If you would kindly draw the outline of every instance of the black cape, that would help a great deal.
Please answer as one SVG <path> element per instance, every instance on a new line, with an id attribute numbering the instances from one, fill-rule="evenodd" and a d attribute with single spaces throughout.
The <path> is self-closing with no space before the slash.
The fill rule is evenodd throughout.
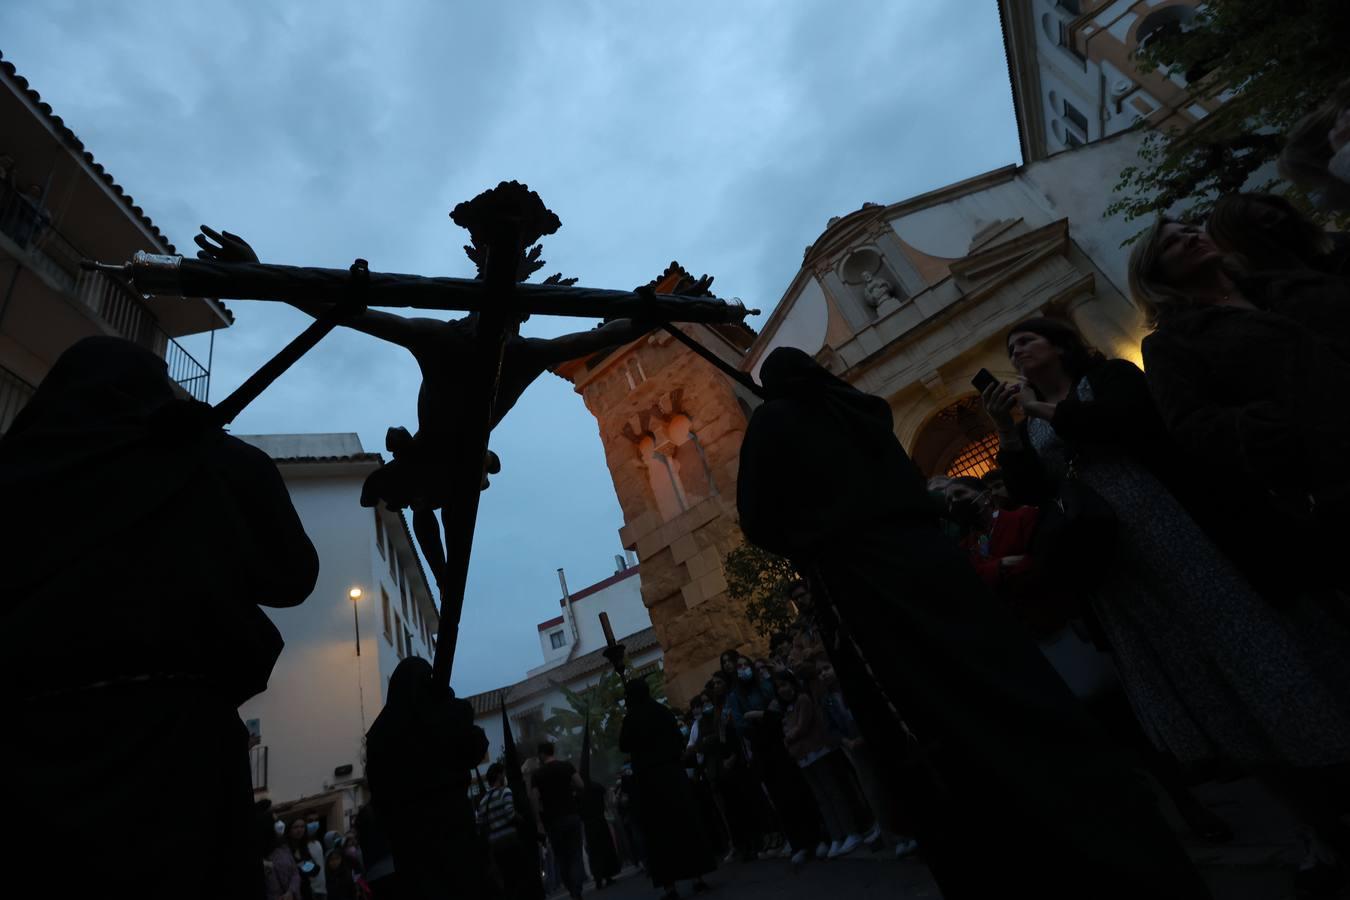
<path id="1" fill-rule="evenodd" d="M 479 851 L 473 806 L 467 795 L 469 771 L 484 758 L 488 744 L 484 731 L 474 724 L 472 706 L 433 681 L 431 665 L 416 656 L 402 660 L 390 677 L 387 703 L 367 733 L 367 774 L 375 810 L 388 837 L 401 895 L 418 900 L 451 897 L 475 900 L 484 896 L 488 885 L 486 859 Z"/>
<path id="2" fill-rule="evenodd" d="M 631 756 L 637 817 L 646 847 L 648 871 L 655 886 L 663 886 L 680 880 L 695 879 L 713 870 L 716 865 L 706 840 L 682 761 L 684 742 L 672 711 L 651 698 L 645 681 L 635 680 L 627 684 L 625 714 L 620 735 L 620 749 Z"/>
<path id="3" fill-rule="evenodd" d="M 1205 897 L 1206 889 L 1132 768 L 1109 748 L 1012 615 L 992 598 L 961 552 L 937 530 L 921 477 L 893 434 L 890 407 L 831 376 L 800 351 L 783 347 L 770 354 L 760 372 L 768 398 L 753 414 L 742 447 L 737 489 L 741 526 L 750 541 L 788 557 L 812 577 L 817 602 L 833 620 L 830 648 L 847 699 L 867 740 L 882 753 L 904 756 L 907 743 L 888 706 L 894 703 L 923 746 L 910 786 L 898 804 L 913 812 L 921 848 L 946 898 L 997 896 L 1010 883 L 1036 884 L 1037 894 L 1049 897 Z M 1035 834 L 1032 841 L 1009 843 L 1007 834 Z"/>
<path id="4" fill-rule="evenodd" d="M 204 404 L 177 398 L 162 360 L 130 341 L 99 337 L 80 340 L 60 357 L 0 444 L 0 496 L 13 517 L 0 544 L 0 566 L 6 574 L 6 590 L 0 593 L 0 619 L 9 634 L 27 635 L 0 660 L 0 684 L 20 697 L 118 678 L 171 675 L 206 679 L 235 706 L 264 689 L 283 641 L 258 605 L 295 606 L 310 594 L 319 564 L 274 463 L 261 451 L 223 433 Z M 37 640 L 37 636 L 60 634 L 60 640 Z"/>
<path id="5" fill-rule="evenodd" d="M 9 518 L 0 553 L 7 588 L 0 596 L 0 626 L 15 637 L 0 663 L 0 691 L 10 702 L 11 726 L 25 737 L 9 749 L 18 778 L 10 795 L 10 811 L 27 824 L 15 849 L 28 863 L 21 878 L 60 871 L 65 893 L 167 896 L 195 883 L 204 897 L 258 896 L 260 879 L 246 733 L 234 707 L 265 687 L 283 640 L 257 604 L 288 606 L 303 602 L 317 578 L 317 559 L 275 466 L 262 452 L 224 434 L 205 405 L 178 398 L 162 360 L 135 344 L 114 338 L 88 338 L 63 353 L 0 444 L 0 495 Z M 161 812 L 145 797 L 172 797 L 194 829 L 165 829 Z M 212 846 L 220 861 L 206 883 L 200 879 L 200 847 Z M 84 865 L 70 867 L 68 847 L 85 846 Z"/>

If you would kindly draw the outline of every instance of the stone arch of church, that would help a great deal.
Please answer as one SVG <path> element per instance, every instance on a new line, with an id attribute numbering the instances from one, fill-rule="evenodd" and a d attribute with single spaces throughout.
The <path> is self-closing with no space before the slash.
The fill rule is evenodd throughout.
<path id="1" fill-rule="evenodd" d="M 979 397 L 972 393 L 960 398 L 933 413 L 925 423 L 919 427 L 909 452 L 911 457 L 925 477 L 965 474 L 980 476 L 996 465 L 993 460 L 997 450 L 997 437 L 993 426 L 981 411 Z"/>

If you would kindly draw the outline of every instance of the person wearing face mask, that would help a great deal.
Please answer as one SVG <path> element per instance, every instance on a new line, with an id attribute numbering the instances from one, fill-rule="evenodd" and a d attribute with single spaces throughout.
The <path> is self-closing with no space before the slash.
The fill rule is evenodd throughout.
<path id="1" fill-rule="evenodd" d="M 796 865 L 803 861 L 809 848 L 814 847 L 824 828 L 824 812 L 814 797 L 801 768 L 783 741 L 783 708 L 770 673 L 754 666 L 749 658 L 740 656 L 737 665 L 737 678 L 744 695 L 755 696 L 754 702 L 747 702 L 743 717 L 746 723 L 754 768 L 773 807 L 775 826 L 781 829 L 783 840 L 770 842 L 767 854 L 792 859 Z M 753 694 L 746 686 L 754 686 Z"/>
<path id="2" fill-rule="evenodd" d="M 310 879 L 311 892 L 316 900 L 326 900 L 327 895 L 326 876 L 326 857 L 320 832 L 321 824 L 317 815 L 312 814 L 306 817 L 306 839 L 310 857 L 317 867 L 317 871 Z"/>
<path id="3" fill-rule="evenodd" d="M 727 704 L 732 693 L 731 682 L 723 671 L 716 671 L 708 682 L 706 694 L 711 700 L 705 707 L 700 723 L 700 750 L 705 760 L 705 770 L 716 792 L 721 811 L 727 824 L 732 847 L 723 861 L 730 862 L 738 856 L 744 861 L 753 861 L 763 840 L 761 807 L 763 795 L 751 776 L 745 742 L 736 727 Z"/>
<path id="4" fill-rule="evenodd" d="M 305 820 L 297 818 L 288 825 L 285 838 L 285 847 L 299 875 L 299 892 L 291 900 L 313 900 L 313 880 L 315 865 L 310 851 L 306 824 Z"/>
<path id="5" fill-rule="evenodd" d="M 273 823 L 272 834 L 272 849 L 264 860 L 264 894 L 267 900 L 301 900 L 303 878 L 287 838 L 288 830 L 286 823 L 279 819 Z"/>

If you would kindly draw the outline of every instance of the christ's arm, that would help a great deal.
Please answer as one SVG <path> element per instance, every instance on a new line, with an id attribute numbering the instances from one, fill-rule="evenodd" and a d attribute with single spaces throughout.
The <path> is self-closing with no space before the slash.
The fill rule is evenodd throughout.
<path id="1" fill-rule="evenodd" d="M 411 349 L 419 339 L 424 338 L 445 327 L 445 321 L 426 317 L 406 317 L 369 309 L 356 316 L 341 320 L 341 325 Z M 323 314 L 332 304 L 327 302 L 309 301 L 285 301 L 290 305 L 316 318 Z"/>
<path id="2" fill-rule="evenodd" d="M 651 324 L 630 319 L 619 319 L 586 332 L 574 333 L 551 339 L 529 339 L 530 346 L 539 353 L 540 361 L 548 368 L 576 358 L 635 340 L 651 330 Z"/>

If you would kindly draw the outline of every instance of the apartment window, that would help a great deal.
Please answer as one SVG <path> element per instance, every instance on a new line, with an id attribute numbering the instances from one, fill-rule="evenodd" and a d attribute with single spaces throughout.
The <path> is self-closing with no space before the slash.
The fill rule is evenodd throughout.
<path id="1" fill-rule="evenodd" d="M 401 592 L 401 605 L 405 619 L 410 619 L 411 617 L 409 610 L 408 597 L 406 591 Z"/>
<path id="2" fill-rule="evenodd" d="M 1063 111 L 1065 119 L 1070 123 L 1077 128 L 1081 135 L 1085 138 L 1089 135 L 1089 125 L 1086 116 L 1065 99 L 1063 102 Z"/>
<path id="3" fill-rule="evenodd" d="M 386 556 L 384 529 L 382 519 L 378 507 L 374 509 L 376 541 L 379 552 L 382 557 Z"/>
<path id="4" fill-rule="evenodd" d="M 381 587 L 382 608 L 384 632 L 386 639 L 392 641 L 392 635 L 390 601 L 388 593 Z"/>
<path id="5" fill-rule="evenodd" d="M 550 633 L 549 638 L 552 649 L 558 649 L 566 645 L 565 633 L 562 629 L 554 632 Z"/>
<path id="6" fill-rule="evenodd" d="M 397 554 L 394 550 L 392 540 L 390 541 L 390 550 L 388 558 L 391 578 L 396 585 L 398 582 L 398 568 Z"/>
<path id="7" fill-rule="evenodd" d="M 405 655 L 403 643 L 403 629 L 402 622 L 397 612 L 394 612 L 394 631 L 392 636 L 390 636 L 391 643 L 394 645 L 400 659 L 402 659 Z"/>
<path id="8" fill-rule="evenodd" d="M 410 656 L 415 655 L 411 634 L 411 633 L 405 626 L 404 633 L 405 656 Z"/>

